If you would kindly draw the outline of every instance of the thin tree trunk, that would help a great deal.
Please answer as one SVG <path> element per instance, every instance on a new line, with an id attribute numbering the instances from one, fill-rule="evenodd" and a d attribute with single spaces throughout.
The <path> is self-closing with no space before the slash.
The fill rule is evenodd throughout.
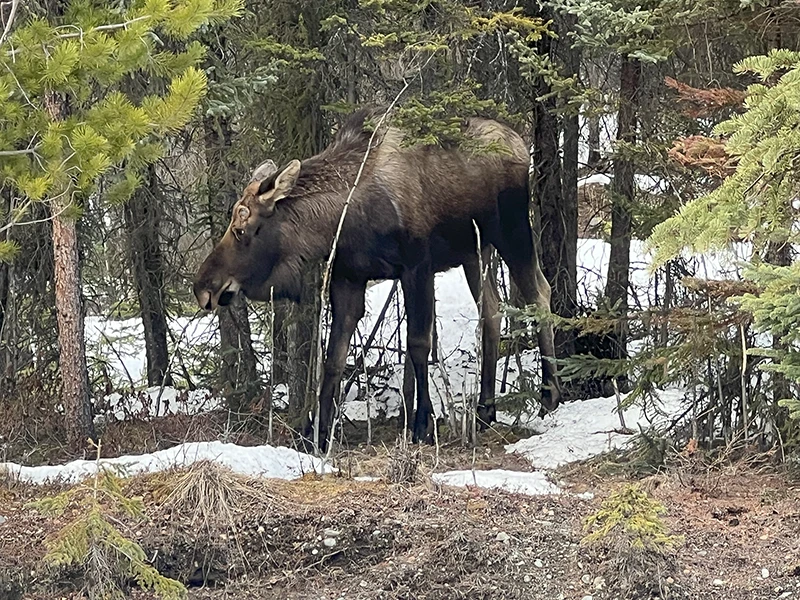
<path id="1" fill-rule="evenodd" d="M 304 268 L 300 303 L 291 307 L 291 325 L 288 332 L 287 370 L 289 389 L 289 422 L 294 426 L 302 425 L 310 411 L 316 411 L 316 383 L 313 379 L 314 374 L 316 329 L 319 317 L 319 290 L 321 286 L 321 266 L 313 263 Z"/>
<path id="2" fill-rule="evenodd" d="M 65 413 L 68 444 L 75 449 L 81 448 L 87 439 L 94 436 L 91 403 L 85 352 L 84 319 L 82 308 L 78 239 L 75 216 L 70 211 L 72 200 L 71 190 L 68 186 L 54 196 L 51 203 L 53 235 L 55 294 L 58 328 L 60 373 L 62 381 L 61 399 Z M 45 98 L 46 108 L 52 121 L 61 121 L 66 117 L 67 109 L 64 101 L 56 94 L 48 93 Z"/>
<path id="3" fill-rule="evenodd" d="M 611 187 L 612 200 L 610 254 L 605 295 L 610 306 L 616 306 L 619 315 L 623 317 L 627 314 L 631 239 L 632 227 L 631 207 L 635 199 L 634 163 L 618 153 L 615 157 L 613 167 L 614 177 Z M 637 100 L 641 71 L 641 64 L 634 59 L 623 56 L 620 75 L 620 103 L 618 116 L 617 142 L 633 143 L 636 141 L 637 118 Z M 622 318 L 615 334 L 618 357 L 626 357 L 627 326 Z"/>
<path id="4" fill-rule="evenodd" d="M 536 84 L 537 97 L 548 96 L 545 100 L 537 103 L 535 110 L 533 165 L 533 193 L 541 224 L 541 235 L 540 239 L 542 271 L 552 287 L 551 308 L 555 314 L 568 317 L 574 314 L 575 300 L 577 225 L 577 189 L 566 198 L 562 186 L 562 167 L 559 149 L 560 128 L 556 112 L 556 98 L 550 94 L 551 88 L 541 77 Z M 561 357 L 569 355 L 573 345 L 572 334 L 557 329 L 555 333 L 556 356 Z M 577 157 L 577 127 L 574 128 L 570 145 L 574 144 L 575 156 L 570 156 L 567 161 L 569 169 L 574 169 L 575 186 L 577 179 Z M 539 53 L 545 56 L 553 56 L 552 39 L 545 35 L 539 44 Z M 539 15 L 546 20 L 553 18 L 549 11 L 544 11 Z"/>
<path id="5" fill-rule="evenodd" d="M 156 168 L 152 165 L 147 172 L 147 184 L 137 190 L 124 207 L 124 220 L 128 232 L 129 252 L 144 330 L 147 365 L 147 377 L 149 386 L 172 385 L 172 377 L 169 371 L 169 361 L 167 339 L 168 335 L 164 291 L 164 264 L 160 242 L 159 227 L 161 200 L 158 196 Z"/>
<path id="6" fill-rule="evenodd" d="M 573 114 L 568 113 L 564 116 L 562 189 L 563 197 L 561 212 L 564 237 L 562 241 L 563 263 L 560 281 L 561 289 L 557 290 L 556 296 L 561 304 L 561 315 L 567 317 L 575 317 L 577 308 L 577 257 L 578 235 L 578 181 L 579 159 L 579 119 L 577 111 Z M 570 356 L 575 353 L 575 331 L 556 331 L 556 348 L 561 350 L 564 356 Z M 580 50 L 569 45 L 563 51 L 568 76 L 578 76 L 580 68 Z M 572 17 L 565 25 L 565 29 L 570 28 L 576 18 Z"/>
<path id="7" fill-rule="evenodd" d="M 0 262 L 0 394 L 4 394 L 7 390 L 9 384 L 13 383 L 12 379 L 14 374 L 9 367 L 13 364 L 12 355 L 16 349 L 11 342 L 11 336 L 9 332 L 11 321 L 10 316 L 11 266 L 8 262 Z M 0 215 L 8 215 L 11 208 L 11 197 L 9 189 L 0 189 Z M 9 241 L 11 234 L 10 228 L 2 234 L 2 241 Z"/>
<path id="8" fill-rule="evenodd" d="M 594 114 L 587 117 L 588 131 L 588 149 L 587 166 L 589 170 L 594 171 L 599 169 L 601 160 L 600 143 L 600 119 L 599 115 Z"/>
<path id="9" fill-rule="evenodd" d="M 217 314 L 219 319 L 221 364 L 220 377 L 229 408 L 236 413 L 247 411 L 261 388 L 256 366 L 256 359 L 252 344 L 247 305 L 240 297 L 226 307 L 218 307 Z M 205 154 L 207 166 L 210 225 L 212 239 L 216 242 L 223 236 L 228 226 L 230 213 L 245 179 L 230 159 L 233 133 L 229 119 L 208 117 L 204 120 L 205 134 Z"/>

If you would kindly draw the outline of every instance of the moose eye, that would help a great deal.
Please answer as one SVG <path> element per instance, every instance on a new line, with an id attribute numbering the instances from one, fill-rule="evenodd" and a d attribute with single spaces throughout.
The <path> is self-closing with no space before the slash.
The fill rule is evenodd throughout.
<path id="1" fill-rule="evenodd" d="M 242 238 L 245 234 L 246 233 L 244 228 L 235 228 L 231 231 L 233 231 L 234 236 L 237 240 L 241 240 Z"/>

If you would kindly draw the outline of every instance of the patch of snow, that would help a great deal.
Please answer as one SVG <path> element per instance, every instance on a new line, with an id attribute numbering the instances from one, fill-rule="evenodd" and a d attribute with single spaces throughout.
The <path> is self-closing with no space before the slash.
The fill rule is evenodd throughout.
<path id="1" fill-rule="evenodd" d="M 145 419 L 177 414 L 187 414 L 192 415 L 220 408 L 223 404 L 222 399 L 214 396 L 210 390 L 202 389 L 187 391 L 182 391 L 166 385 L 162 390 L 160 386 L 155 386 L 138 393 L 126 394 L 113 393 L 104 397 L 104 404 L 108 407 L 104 414 L 109 414 L 118 420 L 134 417 Z"/>
<path id="2" fill-rule="evenodd" d="M 432 474 L 432 480 L 439 484 L 458 487 L 473 486 L 483 488 L 490 488 L 499 489 L 510 492 L 528 495 L 543 495 L 560 493 L 560 488 L 548 480 L 545 473 L 539 471 L 535 472 L 522 472 L 499 469 L 493 470 L 458 470 Z"/>
<path id="3" fill-rule="evenodd" d="M 273 407 L 279 409 L 284 409 L 288 407 L 289 403 L 289 393 L 288 384 L 282 383 L 274 386 L 272 394 L 273 402 Z"/>
<path id="4" fill-rule="evenodd" d="M 578 186 L 593 184 L 608 185 L 612 182 L 612 177 L 605 173 L 596 173 L 577 179 Z"/>
<path id="5" fill-rule="evenodd" d="M 11 463 L 0 463 L 0 472 L 7 473 L 20 481 L 38 484 L 50 482 L 76 483 L 97 473 L 98 467 L 112 470 L 121 476 L 131 476 L 143 473 L 150 473 L 188 466 L 200 461 L 211 461 L 229 468 L 237 474 L 291 480 L 310 472 L 319 472 L 322 465 L 320 459 L 285 447 L 261 446 L 248 447 L 214 441 L 185 443 L 168 449 L 148 454 L 123 456 L 96 461 L 90 460 L 77 460 L 61 465 L 47 465 L 32 467 Z M 323 472 L 328 473 L 334 470 L 326 464 Z"/>
<path id="6" fill-rule="evenodd" d="M 607 451 L 624 446 L 633 436 L 618 432 L 620 424 L 616 409 L 616 400 L 614 396 L 607 398 L 600 398 L 563 404 L 557 411 L 544 417 L 533 420 L 530 426 L 539 433 L 506 446 L 506 452 L 524 455 L 536 469 L 554 469 L 570 462 L 587 459 Z M 664 414 L 646 414 L 638 405 L 624 411 L 626 425 L 635 432 L 639 432 L 639 426 L 646 428 L 653 424 L 677 416 L 685 394 L 683 390 L 671 389 L 660 392 L 661 409 Z"/>

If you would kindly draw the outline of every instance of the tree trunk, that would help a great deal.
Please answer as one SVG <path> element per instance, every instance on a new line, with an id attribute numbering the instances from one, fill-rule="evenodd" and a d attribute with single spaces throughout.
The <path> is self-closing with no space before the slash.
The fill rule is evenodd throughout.
<path id="1" fill-rule="evenodd" d="M 586 118 L 588 133 L 587 138 L 588 152 L 586 168 L 591 172 L 597 172 L 603 170 L 601 147 L 601 119 L 596 110 L 590 110 Z M 605 73 L 593 61 L 589 61 L 585 66 L 587 82 L 588 87 L 600 87 L 605 77 Z M 575 54 L 580 54 L 577 49 Z"/>
<path id="2" fill-rule="evenodd" d="M 217 308 L 220 331 L 221 381 L 230 410 L 238 413 L 247 411 L 261 388 L 256 366 L 256 357 L 252 345 L 247 306 L 243 300 L 237 297 L 229 306 Z M 204 121 L 205 135 L 205 154 L 207 166 L 208 192 L 211 237 L 216 242 L 223 236 L 227 228 L 231 211 L 246 178 L 231 160 L 231 147 L 233 135 L 230 119 L 206 117 Z"/>
<path id="3" fill-rule="evenodd" d="M 53 233 L 55 276 L 55 288 L 60 356 L 60 370 L 62 381 L 62 402 L 65 410 L 69 445 L 79 449 L 88 438 L 94 436 L 86 359 L 78 252 L 78 242 L 75 219 L 69 215 L 59 214 L 68 210 L 70 200 L 67 194 L 53 201 Z"/>
<path id="4" fill-rule="evenodd" d="M 575 310 L 576 284 L 577 224 L 577 189 L 571 190 L 565 195 L 562 185 L 562 167 L 559 149 L 560 128 L 556 112 L 556 96 L 549 96 L 535 106 L 533 165 L 533 193 L 541 224 L 541 262 L 543 271 L 552 288 L 551 307 L 555 314 L 566 317 L 572 316 Z M 569 151 L 576 153 L 565 158 L 565 165 L 574 177 L 573 185 L 577 186 L 577 122 L 570 130 Z M 556 355 L 560 358 L 571 354 L 573 343 L 572 333 L 556 329 L 555 335 Z M 551 38 L 545 35 L 539 44 L 539 53 L 550 57 L 553 53 Z M 541 77 L 536 83 L 536 93 L 539 98 L 550 94 L 551 88 Z M 547 21 L 552 16 L 546 11 L 539 15 Z"/>
<path id="5" fill-rule="evenodd" d="M 81 448 L 88 438 L 94 437 L 91 403 L 85 352 L 84 319 L 82 307 L 77 228 L 75 217 L 71 214 L 72 198 L 71 190 L 68 186 L 54 196 L 51 203 L 54 257 L 55 295 L 58 328 L 60 373 L 62 381 L 61 399 L 65 413 L 68 444 L 75 449 Z M 67 115 L 65 103 L 57 94 L 48 93 L 45 98 L 45 104 L 51 121 L 62 121 Z"/>
<path id="6" fill-rule="evenodd" d="M 575 317 L 577 313 L 577 257 L 578 235 L 578 181 L 579 159 L 579 117 L 576 110 L 574 114 L 566 113 L 564 117 L 563 128 L 562 204 L 561 209 L 562 224 L 564 236 L 562 241 L 563 263 L 560 281 L 561 289 L 557 289 L 556 294 L 561 310 L 560 315 L 567 317 Z M 572 356 L 575 352 L 575 331 L 556 331 L 556 349 L 562 352 L 561 356 Z M 563 50 L 567 76 L 578 76 L 580 68 L 580 50 L 568 44 Z M 565 25 L 565 30 L 572 28 L 575 18 L 571 17 Z"/>
<path id="7" fill-rule="evenodd" d="M 13 364 L 12 356 L 16 349 L 9 332 L 11 319 L 10 320 L 11 281 L 12 277 L 11 266 L 8 262 L 0 262 L 0 395 L 7 393 L 9 385 L 13 383 L 14 371 L 10 368 Z M 11 208 L 11 196 L 9 188 L 0 189 L 0 214 L 8 215 Z M 2 233 L 2 241 L 10 241 L 11 228 Z"/>
<path id="8" fill-rule="evenodd" d="M 626 357 L 627 327 L 624 318 L 627 313 L 631 240 L 632 228 L 631 207 L 635 199 L 634 165 L 632 160 L 626 158 L 617 152 L 614 161 L 613 170 L 614 176 L 610 191 L 612 200 L 610 254 L 605 295 L 610 307 L 614 307 L 622 318 L 615 334 L 618 358 Z M 637 60 L 624 57 L 621 64 L 620 81 L 620 103 L 618 115 L 617 142 L 632 143 L 636 141 L 638 95 L 641 66 Z"/>
<path id="9" fill-rule="evenodd" d="M 124 207 L 124 220 L 128 233 L 129 253 L 144 329 L 147 364 L 147 379 L 150 386 L 172 385 L 172 378 L 169 372 L 169 361 L 167 339 L 168 334 L 164 293 L 164 265 L 160 242 L 159 228 L 161 200 L 158 196 L 158 183 L 154 165 L 147 170 L 147 183 L 138 189 Z"/>
<path id="10" fill-rule="evenodd" d="M 296 427 L 302 426 L 310 411 L 316 411 L 316 395 L 317 387 L 314 380 L 316 352 L 317 327 L 320 307 L 319 298 L 319 290 L 322 284 L 321 279 L 322 268 L 319 264 L 305 265 L 300 303 L 291 306 L 289 317 L 289 326 L 287 334 L 287 372 L 289 392 L 289 423 Z"/>

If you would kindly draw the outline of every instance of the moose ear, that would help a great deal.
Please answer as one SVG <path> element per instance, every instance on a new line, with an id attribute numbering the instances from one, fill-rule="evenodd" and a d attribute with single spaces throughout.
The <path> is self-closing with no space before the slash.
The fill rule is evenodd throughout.
<path id="1" fill-rule="evenodd" d="M 286 197 L 290 193 L 296 182 L 300 172 L 301 166 L 301 162 L 296 159 L 290 162 L 274 179 L 271 189 L 265 190 L 259 189 L 260 194 L 259 199 L 263 201 L 269 201 L 273 203 Z"/>
<path id="2" fill-rule="evenodd" d="M 272 176 L 277 170 L 276 164 L 271 160 L 267 160 L 256 168 L 252 174 L 249 183 L 252 183 L 256 181 L 262 181 Z"/>

